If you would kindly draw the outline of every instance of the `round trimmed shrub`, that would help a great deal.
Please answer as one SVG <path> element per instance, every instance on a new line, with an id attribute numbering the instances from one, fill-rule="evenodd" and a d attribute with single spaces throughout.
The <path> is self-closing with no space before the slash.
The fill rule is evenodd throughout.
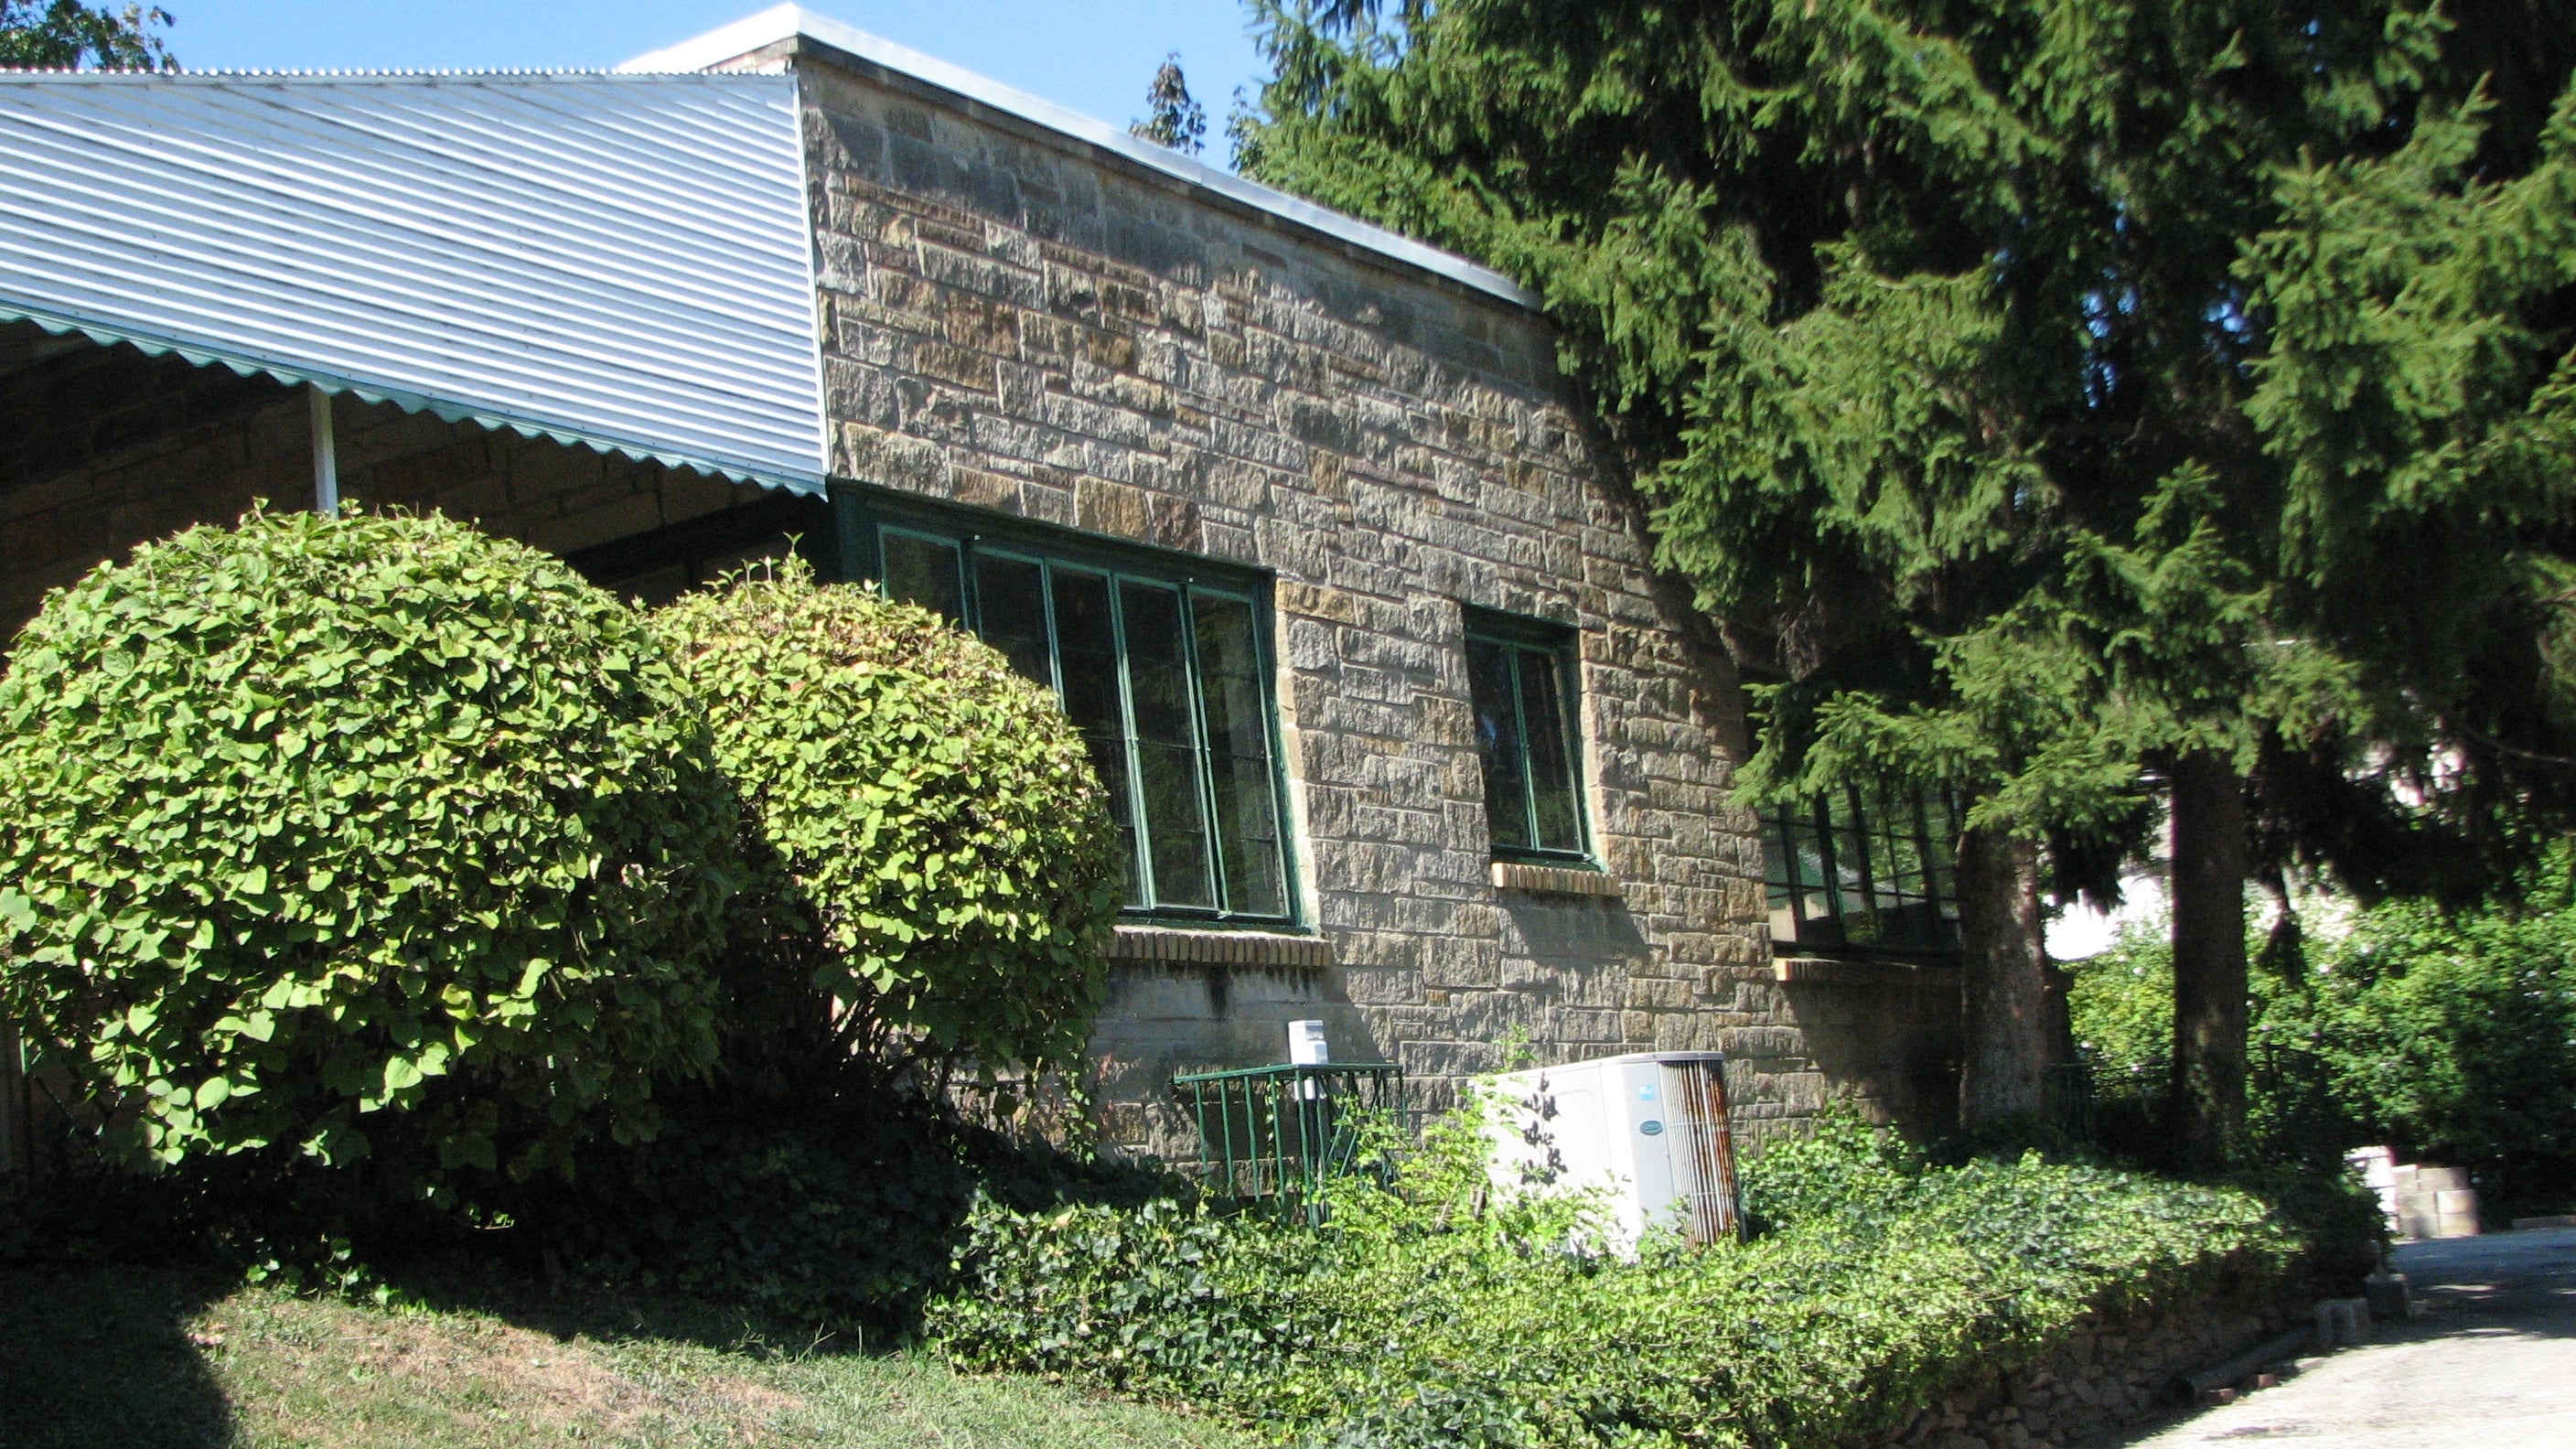
<path id="1" fill-rule="evenodd" d="M 856 587 L 817 585 L 809 568 L 795 560 L 671 604 L 657 616 L 713 726 L 717 753 L 745 808 L 747 886 L 737 902 L 734 950 L 828 1011 L 832 1052 L 861 1051 L 889 1063 L 967 1059 L 983 1068 L 1068 1066 L 1079 1057 L 1103 989 L 1102 939 L 1118 905 L 1118 844 L 1103 790 L 1081 739 L 1049 691 L 1014 673 L 1003 655 L 930 613 Z"/>
<path id="2" fill-rule="evenodd" d="M 528 1172 L 557 1161 L 584 1135 L 649 1133 L 656 1075 L 704 1072 L 715 1056 L 719 998 L 709 965 L 720 943 L 736 818 L 700 715 L 644 618 L 547 555 L 435 516 L 251 514 L 235 528 L 195 527 L 53 594 L 18 638 L 0 690 L 0 1006 L 123 1104 L 112 1118 L 158 1161 L 280 1145 L 340 1164 L 369 1154 L 424 1184 L 460 1165 Z"/>

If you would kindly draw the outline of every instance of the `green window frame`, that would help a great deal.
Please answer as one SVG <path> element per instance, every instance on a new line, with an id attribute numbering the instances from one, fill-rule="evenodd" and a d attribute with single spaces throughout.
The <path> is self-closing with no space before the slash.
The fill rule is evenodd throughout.
<path id="1" fill-rule="evenodd" d="M 1091 746 L 1126 847 L 1126 915 L 1167 920 L 1294 929 L 1300 920 L 1272 667 L 1269 576 L 1260 572 L 958 508 L 851 495 L 844 511 L 844 571 L 949 618 L 1002 651 L 1023 674 L 1053 690 Z"/>
<path id="2" fill-rule="evenodd" d="M 1497 859 L 1595 868 L 1585 803 L 1580 716 L 1579 634 L 1567 626 L 1468 607 L 1463 609 L 1471 716 L 1482 767 L 1492 852 Z"/>
<path id="3" fill-rule="evenodd" d="M 1775 947 L 1826 955 L 1950 957 L 1960 950 L 1954 859 L 1956 806 L 1944 792 L 1889 790 L 1855 785 L 1828 791 L 1809 801 L 1765 807 L 1759 814 L 1765 847 L 1766 883 Z"/>

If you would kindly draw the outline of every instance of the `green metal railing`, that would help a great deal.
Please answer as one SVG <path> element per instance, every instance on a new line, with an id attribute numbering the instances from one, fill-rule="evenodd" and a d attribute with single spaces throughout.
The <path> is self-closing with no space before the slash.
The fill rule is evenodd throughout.
<path id="1" fill-rule="evenodd" d="M 1317 1065 L 1284 1065 L 1174 1076 L 1174 1093 L 1196 1122 L 1200 1141 L 1200 1176 L 1210 1195 L 1273 1202 L 1283 1211 L 1303 1209 L 1311 1218 L 1321 1210 L 1315 1196 L 1322 1183 L 1359 1166 L 1362 1122 L 1373 1116 L 1395 1117 L 1401 1109 L 1402 1068 L 1388 1063 L 1334 1063 Z"/>

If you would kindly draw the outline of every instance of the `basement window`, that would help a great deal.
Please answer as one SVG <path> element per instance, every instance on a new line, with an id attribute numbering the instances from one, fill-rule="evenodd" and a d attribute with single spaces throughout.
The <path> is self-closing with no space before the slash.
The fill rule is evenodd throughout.
<path id="1" fill-rule="evenodd" d="M 908 509 L 860 518 L 858 572 L 877 580 L 888 596 L 937 611 L 995 647 L 1025 676 L 1053 690 L 1090 748 L 1126 849 L 1126 909 L 1143 916 L 1273 925 L 1293 924 L 1269 644 L 1268 583 L 1258 574 L 1026 525 L 959 518 Z"/>
<path id="2" fill-rule="evenodd" d="M 1494 857 L 1500 859 L 1576 865 L 1591 865 L 1580 777 L 1578 639 L 1570 627 L 1469 609 L 1466 632 L 1467 670 Z"/>
<path id="3" fill-rule="evenodd" d="M 1761 813 L 1772 936 L 1777 947 L 1802 953 L 1873 955 L 1948 955 L 1960 947 L 1953 855 L 1956 816 L 1946 795 L 1849 787 L 1794 806 L 1768 807 Z"/>

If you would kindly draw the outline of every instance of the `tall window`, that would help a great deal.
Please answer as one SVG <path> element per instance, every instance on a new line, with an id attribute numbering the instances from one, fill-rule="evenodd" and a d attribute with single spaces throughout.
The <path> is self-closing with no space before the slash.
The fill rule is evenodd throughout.
<path id="1" fill-rule="evenodd" d="M 1285 923 L 1291 915 L 1260 583 L 1248 577 L 1209 580 L 1179 559 L 1170 567 L 1145 556 L 1028 531 L 994 536 L 964 526 L 887 521 L 864 524 L 887 595 L 930 608 L 978 634 L 1028 677 L 1053 689 L 1088 743 L 1127 851 L 1127 902 L 1130 910 L 1161 915 Z"/>
<path id="2" fill-rule="evenodd" d="M 1955 826 L 1950 804 L 1944 796 L 1848 787 L 1795 807 L 1773 808 L 1762 815 L 1769 900 L 1775 941 L 1803 949 L 1945 953 L 1960 948 L 1952 854 Z"/>
<path id="3" fill-rule="evenodd" d="M 1576 638 L 1570 629 L 1473 610 L 1467 620 L 1467 667 L 1494 853 L 1500 858 L 1572 862 L 1588 862 L 1588 842 L 1580 791 Z"/>

